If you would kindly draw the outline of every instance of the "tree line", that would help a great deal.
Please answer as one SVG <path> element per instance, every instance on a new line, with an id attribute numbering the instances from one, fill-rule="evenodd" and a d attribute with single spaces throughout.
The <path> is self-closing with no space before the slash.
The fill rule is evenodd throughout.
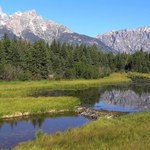
<path id="1" fill-rule="evenodd" d="M 96 45 L 90 46 L 86 46 L 82 44 L 80 45 L 73 46 L 69 44 L 65 43 L 60 44 L 54 40 L 50 45 L 46 43 L 42 40 L 32 43 L 20 38 L 18 40 L 15 36 L 11 41 L 6 33 L 0 41 L 0 80 L 29 80 L 46 79 L 50 76 L 56 79 L 72 79 L 79 78 L 92 79 L 102 77 L 108 75 L 112 72 L 129 71 L 146 72 L 150 72 L 150 54 L 141 50 L 133 54 L 119 53 L 115 55 L 112 53 L 103 53 L 97 49 Z"/>

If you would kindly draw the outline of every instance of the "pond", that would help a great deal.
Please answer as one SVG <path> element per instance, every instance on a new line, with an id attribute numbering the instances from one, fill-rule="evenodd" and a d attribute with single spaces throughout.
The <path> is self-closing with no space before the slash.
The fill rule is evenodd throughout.
<path id="1" fill-rule="evenodd" d="M 60 90 L 52 91 L 48 90 L 34 91 L 36 92 L 29 96 L 32 96 L 36 97 L 41 96 L 73 96 L 78 97 L 81 101 L 81 105 L 84 106 L 89 107 L 93 109 L 100 110 L 104 110 L 120 112 L 127 112 L 132 113 L 130 112 L 150 111 L 150 83 L 146 82 L 138 82 L 139 83 L 134 82 L 130 84 L 121 84 L 105 86 L 97 88 L 98 87 L 91 88 L 84 90 L 79 90 L 75 91 L 71 90 L 58 91 Z M 80 126 L 91 121 L 91 120 L 82 116 L 72 113 L 66 114 L 66 113 L 59 116 L 37 116 L 26 119 L 17 120 L 0 122 L 0 149 L 8 149 L 12 147 L 21 142 L 26 141 L 33 140 L 36 132 L 41 130 L 45 133 L 50 134 L 54 133 L 58 131 L 63 131 L 72 128 Z"/>
<path id="2" fill-rule="evenodd" d="M 95 109 L 101 110 L 105 110 L 121 112 L 135 112 L 150 111 L 150 84 L 140 83 L 133 83 L 129 85 L 117 85 L 106 87 L 106 89 L 102 92 L 100 94 L 98 101 L 91 106 Z"/>
<path id="3" fill-rule="evenodd" d="M 82 116 L 71 113 L 72 114 L 64 114 L 60 116 L 46 116 L 44 115 L 40 116 L 36 116 L 29 118 L 18 120 L 0 122 L 0 150 L 4 150 L 9 149 L 13 147 L 17 144 L 21 142 L 32 140 L 33 140 L 36 132 L 40 130 L 44 133 L 51 134 L 55 133 L 59 131 L 63 131 L 68 129 L 71 128 L 78 127 L 82 125 L 91 121 L 91 120 L 88 119 Z"/>
<path id="4" fill-rule="evenodd" d="M 139 82 L 138 80 L 138 83 L 134 82 L 130 84 L 123 84 L 111 85 L 98 88 L 98 87 L 91 88 L 84 90 L 80 90 L 74 91 L 70 90 L 58 91 L 60 90 L 54 91 L 48 91 L 50 90 L 42 91 L 36 91 L 32 96 L 38 97 L 39 96 L 73 96 L 78 97 L 81 101 L 81 105 L 85 106 L 90 107 L 97 110 L 104 110 L 120 112 L 135 112 L 146 111 L 150 111 L 150 82 Z"/>

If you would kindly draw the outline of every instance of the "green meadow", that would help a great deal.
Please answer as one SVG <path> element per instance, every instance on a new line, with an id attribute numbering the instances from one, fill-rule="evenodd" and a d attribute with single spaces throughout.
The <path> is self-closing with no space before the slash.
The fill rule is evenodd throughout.
<path id="1" fill-rule="evenodd" d="M 50 112 L 50 111 L 56 113 L 54 112 L 65 111 L 73 111 L 75 107 L 79 105 L 80 103 L 79 99 L 78 99 L 74 97 L 57 97 L 59 98 L 51 97 L 46 97 L 44 98 L 40 97 L 36 98 L 30 97 L 32 98 L 26 97 L 24 98 L 18 97 L 14 98 L 0 98 L 0 116 L 2 117 L 6 115 L 16 115 L 20 113 L 20 112 L 25 115 L 28 114 L 39 114 L 43 113 Z"/>
<path id="2" fill-rule="evenodd" d="M 134 149 L 139 150 L 146 150 L 150 149 L 149 140 L 150 142 L 150 113 L 137 113 L 133 114 L 130 114 L 111 119 L 99 119 L 83 126 L 78 128 L 70 129 L 64 132 L 58 132 L 52 135 L 48 135 L 41 133 L 34 140 L 20 144 L 13 149 L 17 150 L 75 150 L 92 150 L 130 150 Z M 109 76 L 100 79 L 92 80 L 70 80 L 50 81 L 46 80 L 38 81 L 28 81 L 22 82 L 18 81 L 4 82 L 0 82 L 0 116 L 2 117 L 6 115 L 12 115 L 18 112 L 25 113 L 27 112 L 31 114 L 45 113 L 50 111 L 54 111 L 58 112 L 63 110 L 64 111 L 73 111 L 76 107 L 80 105 L 80 99 L 73 97 L 68 96 L 60 97 L 32 97 L 31 95 L 35 92 L 39 90 L 69 90 L 86 89 L 90 87 L 103 86 L 103 85 L 121 83 L 127 83 L 132 81 L 131 79 L 139 78 L 150 80 L 150 74 L 128 73 L 114 73 Z"/>
<path id="3" fill-rule="evenodd" d="M 32 94 L 33 93 L 38 91 L 39 90 L 48 90 L 46 89 L 53 90 L 69 90 L 86 89 L 90 87 L 98 86 L 102 86 L 107 84 L 111 84 L 123 82 L 129 82 L 132 80 L 126 76 L 128 75 L 124 73 L 114 73 L 110 75 L 110 76 L 95 80 L 81 80 L 83 79 L 77 80 L 53 81 L 44 80 L 40 81 L 26 81 L 22 82 L 18 81 L 4 82 L 0 82 L 0 117 L 2 117 L 6 115 L 13 115 L 19 112 L 23 114 L 24 113 L 36 114 L 37 113 L 44 113 L 48 112 L 52 110 L 59 111 L 61 110 L 66 111 L 70 110 L 71 111 L 75 109 L 75 107 L 80 105 L 80 101 L 78 98 L 74 97 L 64 96 L 66 97 L 40 97 L 36 98 L 31 96 Z"/>

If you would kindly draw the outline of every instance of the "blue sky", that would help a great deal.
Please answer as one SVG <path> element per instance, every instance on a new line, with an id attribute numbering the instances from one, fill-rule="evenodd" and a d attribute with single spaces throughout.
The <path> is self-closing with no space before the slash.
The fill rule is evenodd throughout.
<path id="1" fill-rule="evenodd" d="M 35 9 L 38 15 L 42 16 L 44 19 L 48 19 L 64 25 L 71 29 L 72 31 L 91 36 L 95 36 L 112 30 L 116 30 L 128 28 L 135 28 L 143 26 L 150 26 L 150 0 L 0 0 L 0 5 L 5 13 L 11 14 L 19 10 L 22 11 L 26 11 L 31 9 Z"/>

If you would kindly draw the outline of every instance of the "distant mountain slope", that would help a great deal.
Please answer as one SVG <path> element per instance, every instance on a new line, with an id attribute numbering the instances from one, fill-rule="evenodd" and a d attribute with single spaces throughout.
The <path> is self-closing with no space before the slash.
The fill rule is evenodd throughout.
<path id="1" fill-rule="evenodd" d="M 150 27 L 141 27 L 136 29 L 130 30 L 124 29 L 126 30 L 115 31 L 109 32 L 102 35 L 98 35 L 96 38 L 110 47 L 118 51 L 119 52 L 133 53 L 138 50 L 143 49 L 145 51 L 146 51 L 150 52 Z"/>
<path id="2" fill-rule="evenodd" d="M 98 48 L 98 49 L 103 51 L 106 52 L 110 52 L 117 53 L 117 51 L 112 48 L 110 48 L 110 47 L 106 45 L 102 42 L 95 38 L 90 37 L 85 35 L 83 35 L 76 33 L 63 33 L 63 35 L 62 33 L 58 39 L 60 42 L 64 42 L 68 41 L 67 42 L 72 44 L 73 45 L 78 44 L 76 43 L 80 44 L 84 44 L 88 46 L 95 44 Z"/>
<path id="3" fill-rule="evenodd" d="M 74 32 L 70 30 L 65 26 L 61 25 L 49 20 L 45 20 L 41 17 L 37 15 L 35 10 L 31 10 L 26 12 L 21 12 L 19 11 L 11 15 L 8 15 L 2 12 L 1 8 L 0 11 L 0 38 L 2 38 L 3 34 L 6 33 L 12 38 L 15 34 L 17 37 L 21 37 L 27 40 L 34 42 L 40 39 L 42 39 L 49 44 L 55 39 L 61 42 L 66 42 L 74 45 L 77 44 L 85 44 L 89 46 L 95 44 L 96 44 L 99 50 L 106 52 L 111 52 L 115 53 L 120 52 L 133 53 L 137 50 L 140 50 L 141 48 L 145 51 L 146 51 L 150 52 L 150 27 L 144 27 L 136 29 L 130 30 L 124 29 L 126 30 L 115 31 L 109 32 L 102 35 L 99 35 L 95 38 L 88 36 L 79 34 Z"/>
<path id="4" fill-rule="evenodd" d="M 2 12 L 2 10 L 0 10 L 0 34 L 1 38 L 4 32 L 8 33 L 12 38 L 13 34 L 17 36 L 17 37 L 21 37 L 27 40 L 34 42 L 40 39 L 46 40 L 45 41 L 50 44 L 54 39 L 55 39 L 61 42 L 66 42 L 72 44 L 82 44 L 91 45 L 96 44 L 99 49 L 103 51 L 108 52 L 112 51 L 112 52 L 116 53 L 116 51 L 111 48 L 107 46 L 102 42 L 98 40 L 98 39 L 83 35 L 78 34 L 73 32 L 66 27 L 62 25 L 60 25 L 54 22 L 49 20 L 45 20 L 41 17 L 36 14 L 35 10 L 31 10 L 26 12 L 21 12 L 19 11 L 15 13 L 12 15 L 8 15 Z"/>

